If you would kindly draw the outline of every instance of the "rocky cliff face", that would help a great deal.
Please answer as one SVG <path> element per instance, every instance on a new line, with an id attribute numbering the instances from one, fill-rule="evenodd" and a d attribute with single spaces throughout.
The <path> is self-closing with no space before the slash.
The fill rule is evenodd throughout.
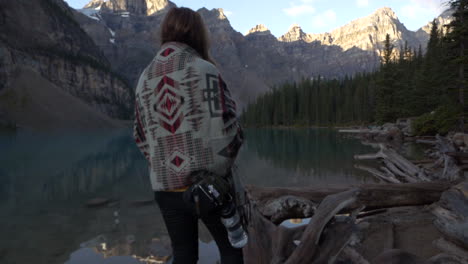
<path id="1" fill-rule="evenodd" d="M 147 11 L 147 15 L 152 15 L 156 13 L 164 10 L 171 7 L 175 6 L 173 3 L 167 0 L 146 0 Z"/>
<path id="2" fill-rule="evenodd" d="M 105 2 L 105 0 L 93 0 L 91 1 L 87 4 L 83 7 L 85 8 L 90 9 L 100 9 Z"/>
<path id="3" fill-rule="evenodd" d="M 129 12 L 133 14 L 146 14 L 146 7 L 145 0 L 109 0 L 108 2 L 104 3 L 104 7 L 114 12 L 125 12 L 125 11 Z"/>
<path id="4" fill-rule="evenodd" d="M 100 6 L 104 11 L 119 12 L 127 12 L 134 15 L 152 15 L 156 13 L 164 10 L 172 6 L 176 6 L 173 3 L 167 0 L 110 0 L 106 1 L 98 0 L 94 0 L 84 7 L 86 8 L 96 8 L 96 6 Z"/>
<path id="5" fill-rule="evenodd" d="M 410 47 L 418 47 L 420 43 L 414 32 L 407 30 L 405 26 L 401 23 L 393 10 L 387 7 L 379 9 L 369 16 L 355 20 L 329 33 L 319 34 L 308 34 L 308 41 L 319 41 L 324 45 L 335 45 L 340 47 L 345 51 L 353 48 L 357 48 L 366 51 L 376 51 L 380 50 L 387 34 L 389 34 L 393 43 L 397 47 L 403 46 L 406 40 Z"/>
<path id="6" fill-rule="evenodd" d="M 447 28 L 444 26 L 450 24 L 453 20 L 453 10 L 449 9 L 445 11 L 440 15 L 435 20 L 439 30 L 441 30 L 445 33 L 447 32 Z M 424 49 L 427 43 L 428 43 L 432 26 L 432 20 L 422 27 L 417 31 L 416 32 L 416 36 L 420 42 L 424 44 L 423 47 Z"/>
<path id="7" fill-rule="evenodd" d="M 15 72 L 20 68 L 22 73 L 33 72 L 38 73 L 43 78 L 67 93 L 83 101 L 92 108 L 114 118 L 128 118 L 131 114 L 133 95 L 128 86 L 122 81 L 118 75 L 112 73 L 109 63 L 105 56 L 92 40 L 74 19 L 73 11 L 62 0 L 40 0 L 34 1 L 22 0 L 14 1 L 0 1 L 0 92 L 15 93 L 16 87 L 12 84 L 17 81 Z M 26 78 L 23 73 L 20 78 Z M 36 84 L 30 83 L 31 88 Z M 5 108 L 5 104 L 0 106 Z M 8 112 L 8 108 L 3 110 Z"/>
<path id="8" fill-rule="evenodd" d="M 377 69 L 380 64 L 379 56 L 386 34 L 389 34 L 394 45 L 398 48 L 407 42 L 410 47 L 417 48 L 422 42 L 415 32 L 407 30 L 390 8 L 382 8 L 368 16 L 351 22 L 331 32 L 319 34 L 309 34 L 303 31 L 299 25 L 294 25 L 282 36 L 278 38 L 274 37 L 265 25 L 257 25 L 244 36 L 232 28 L 222 9 L 210 10 L 203 8 L 198 11 L 203 17 L 211 35 L 211 52 L 236 97 L 242 105 L 252 100 L 256 94 L 268 91 L 271 86 L 285 82 L 297 81 L 303 78 L 311 78 L 319 75 L 332 78 Z M 130 7 L 130 0 L 110 0 L 104 4 L 110 7 L 112 3 L 120 8 L 102 8 L 95 20 L 84 16 L 76 15 L 83 28 L 102 49 L 114 68 L 126 76 L 134 86 L 141 71 L 154 56 L 159 47 L 158 29 L 166 10 L 174 4 L 169 1 L 158 1 L 159 11 L 146 13 L 140 8 Z M 139 2 L 132 2 L 134 6 L 148 5 L 149 0 Z M 93 7 L 101 0 L 94 0 Z M 122 13 L 122 9 L 129 13 Z"/>
<path id="9" fill-rule="evenodd" d="M 280 37 L 279 40 L 285 42 L 291 42 L 300 41 L 313 42 L 309 40 L 308 36 L 302 29 L 298 24 L 293 24 L 289 29 L 287 33 Z"/>
<path id="10" fill-rule="evenodd" d="M 244 36 L 232 28 L 229 21 L 225 15 L 223 9 L 214 9 L 210 10 L 203 8 L 198 11 L 203 18 L 208 28 L 211 38 L 211 54 L 219 67 L 227 83 L 231 88 L 237 102 L 241 105 L 255 97 L 257 94 L 269 90 L 264 81 L 255 70 L 249 67 L 248 62 L 245 61 L 242 55 L 247 41 Z"/>
<path id="11" fill-rule="evenodd" d="M 384 7 L 377 10 L 369 16 L 355 20 L 341 27 L 329 32 L 318 34 L 307 34 L 297 25 L 292 25 L 288 32 L 279 38 L 280 41 L 285 42 L 303 41 L 309 43 L 317 42 L 322 45 L 339 47 L 345 52 L 352 49 L 357 50 L 380 54 L 386 34 L 390 34 L 390 39 L 397 48 L 404 46 L 406 41 L 410 47 L 417 48 L 421 43 L 414 32 L 407 30 L 403 24 L 399 20 L 395 12 L 388 7 Z"/>
<path id="12" fill-rule="evenodd" d="M 85 9 L 75 13 L 75 17 L 82 27 L 101 49 L 109 60 L 114 70 L 126 76 L 134 86 L 141 72 L 154 57 L 160 45 L 159 28 L 168 6 L 175 5 L 169 1 L 166 8 L 149 16 L 144 14 L 133 14 L 127 15 L 121 12 L 100 11 L 90 19 L 89 14 L 90 9 Z M 223 75 L 232 88 L 234 95 L 238 101 L 249 102 L 249 97 L 269 89 L 264 81 L 246 67 L 239 55 L 241 52 L 239 48 L 246 41 L 244 36 L 232 28 L 222 9 L 203 9 L 198 10 L 204 19 L 212 38 L 211 53 L 221 70 Z"/>
<path id="13" fill-rule="evenodd" d="M 380 64 L 379 55 L 382 49 L 386 34 L 390 35 L 391 40 L 396 47 L 404 46 L 406 41 L 410 47 L 418 48 L 419 44 L 414 32 L 407 30 L 390 8 L 382 8 L 367 17 L 355 20 L 331 32 L 319 34 L 308 34 L 297 24 L 291 26 L 288 31 L 275 42 L 272 37 L 260 37 L 255 27 L 246 37 L 250 44 L 247 50 L 260 50 L 257 54 L 247 51 L 248 56 L 243 57 L 255 66 L 257 71 L 262 77 L 275 83 L 286 81 L 293 81 L 305 77 L 313 77 L 320 75 L 327 77 L 340 77 L 358 72 L 375 70 Z M 272 56 L 277 61 L 271 61 Z M 263 33 L 264 36 L 270 33 Z M 254 63 L 259 61 L 264 63 Z"/>
<path id="14" fill-rule="evenodd" d="M 248 31 L 247 35 L 253 34 L 258 35 L 271 35 L 271 31 L 264 25 L 262 24 L 258 24 L 260 25 L 257 25 Z"/>

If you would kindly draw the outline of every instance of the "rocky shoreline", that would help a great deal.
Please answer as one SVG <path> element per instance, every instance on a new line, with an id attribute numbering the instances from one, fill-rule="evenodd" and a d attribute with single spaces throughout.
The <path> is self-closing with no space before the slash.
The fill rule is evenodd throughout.
<path id="1" fill-rule="evenodd" d="M 354 135 L 361 139 L 363 143 L 380 149 L 377 153 L 355 156 L 355 160 L 378 160 L 380 165 L 376 167 L 356 166 L 367 171 L 381 180 L 379 184 L 369 184 L 331 188 L 264 188 L 253 186 L 248 186 L 252 215 L 250 231 L 251 240 L 247 248 L 246 263 L 383 263 L 468 263 L 468 236 L 466 232 L 468 205 L 468 183 L 463 171 L 466 146 L 464 134 L 451 132 L 447 136 L 419 137 L 412 135 L 411 120 L 399 120 L 394 124 L 388 123 L 382 126 L 356 127 L 340 130 L 340 132 Z M 399 146 L 409 142 L 423 143 L 429 146 L 423 160 L 408 160 L 398 152 Z M 283 220 L 310 217 L 309 224 L 293 228 L 285 228 L 279 225 Z"/>
<path id="2" fill-rule="evenodd" d="M 391 259 L 397 261 L 391 263 L 439 263 L 468 263 L 468 238 L 462 228 L 467 224 L 465 217 L 468 206 L 467 179 L 464 172 L 467 168 L 468 134 L 451 131 L 444 137 L 439 135 L 433 136 L 413 136 L 412 119 L 398 119 L 396 123 L 387 123 L 383 125 L 364 128 L 343 129 L 338 131 L 345 133 L 353 133 L 365 143 L 381 148 L 379 152 L 373 155 L 358 155 L 354 158 L 358 160 L 369 159 L 376 159 L 380 161 L 381 167 L 377 169 L 363 168 L 383 181 L 398 184 L 422 182 L 446 182 L 451 183 L 452 187 L 441 195 L 441 199 L 435 203 L 421 206 L 390 208 L 386 213 L 369 219 L 365 238 L 362 245 L 369 244 L 359 249 L 366 252 L 375 247 L 377 241 L 384 244 L 381 250 L 389 253 L 376 258 L 373 263 Z M 426 159 L 409 161 L 392 149 L 411 142 L 429 145 L 424 154 Z M 450 201 L 450 197 L 455 200 Z"/>

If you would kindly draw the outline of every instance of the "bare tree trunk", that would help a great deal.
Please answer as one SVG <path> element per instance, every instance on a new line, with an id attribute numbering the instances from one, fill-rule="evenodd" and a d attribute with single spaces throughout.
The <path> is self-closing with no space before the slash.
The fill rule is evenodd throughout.
<path id="1" fill-rule="evenodd" d="M 360 188 L 358 196 L 360 201 L 366 206 L 365 211 L 402 206 L 413 206 L 429 204 L 438 201 L 442 192 L 448 189 L 454 183 L 448 182 L 420 182 L 418 183 L 394 184 L 368 184 L 347 186 L 322 188 L 292 188 L 270 187 L 261 187 L 250 185 L 246 186 L 251 203 L 255 204 L 257 209 L 262 215 L 275 224 L 279 224 L 286 219 L 295 218 L 304 218 L 312 216 L 314 212 L 309 206 L 320 203 L 324 198 L 330 195 L 346 191 L 352 188 Z M 302 199 L 296 202 L 300 205 L 304 199 L 309 202 L 302 207 L 304 210 L 286 206 L 277 200 L 284 200 L 284 197 L 299 197 Z M 342 212 L 348 213 L 360 206 L 357 204 Z M 281 211 L 292 211 L 295 213 L 286 213 Z M 279 214 L 273 214 L 270 212 L 282 212 Z M 281 217 L 281 215 L 289 217 Z"/>
<path id="2" fill-rule="evenodd" d="M 439 155 L 439 159 L 437 163 L 443 164 L 443 170 L 439 173 L 434 176 L 434 178 L 442 179 L 455 180 L 460 178 L 462 173 L 461 169 L 458 167 L 456 159 L 449 154 L 457 151 L 453 144 L 450 143 L 447 139 L 437 135 L 437 147 Z"/>
<path id="3" fill-rule="evenodd" d="M 446 240 L 465 250 L 466 256 L 468 248 L 468 182 L 465 181 L 455 186 L 443 193 L 440 200 L 432 210 L 433 213 L 437 218 L 434 224 L 443 235 Z"/>
<path id="4" fill-rule="evenodd" d="M 465 104 L 465 100 L 464 96 L 465 92 L 465 85 L 466 87 L 464 76 L 464 64 L 462 61 L 459 66 L 459 102 L 462 108 L 462 112 L 460 118 L 460 131 L 464 133 L 464 124 Z M 464 58 L 464 39 L 463 36 L 460 42 L 460 58 Z M 463 24 L 463 15 L 459 15 L 460 23 Z"/>
<path id="5" fill-rule="evenodd" d="M 251 186 L 247 186 L 248 194 L 251 201 L 251 217 L 249 227 L 249 243 L 244 250 L 246 263 L 271 264 L 285 263 L 289 264 L 304 263 L 333 263 L 333 261 L 347 245 L 355 229 L 355 221 L 360 215 L 361 210 L 371 213 L 376 209 L 412 205 L 426 205 L 431 204 L 439 200 L 442 193 L 450 187 L 450 182 L 437 183 L 419 182 L 420 183 L 397 184 L 375 184 L 343 187 L 321 188 L 274 188 Z M 279 225 L 286 217 L 293 218 L 300 218 L 311 217 L 310 222 L 305 226 L 290 229 Z M 367 261 L 348 248 L 344 253 L 353 255 L 361 264 Z M 350 214 L 350 216 L 334 217 L 338 214 Z M 320 205 L 312 211 L 316 204 Z M 299 201 L 294 202 L 295 196 Z M 263 216 L 262 211 L 268 214 Z"/>
<path id="6" fill-rule="evenodd" d="M 292 264 L 311 263 L 318 249 L 318 241 L 326 224 L 340 211 L 350 205 L 356 202 L 358 192 L 357 188 L 344 192 L 328 196 L 322 201 L 315 215 L 311 219 L 301 238 L 301 243 L 287 260 L 286 264 Z M 351 235 L 343 232 L 341 236 Z M 340 241 L 343 243 L 347 243 L 347 239 L 346 241 Z"/>
<path id="7" fill-rule="evenodd" d="M 357 168 L 365 170 L 369 172 L 373 175 L 388 182 L 397 183 L 403 182 L 395 177 L 397 176 L 400 177 L 403 181 L 403 179 L 408 182 L 430 181 L 429 177 L 427 176 L 425 171 L 397 153 L 394 149 L 388 148 L 382 143 L 379 144 L 380 149 L 378 153 L 373 154 L 355 155 L 354 158 L 358 160 L 379 159 L 387 166 L 382 168 L 383 172 L 367 167 L 359 166 Z"/>

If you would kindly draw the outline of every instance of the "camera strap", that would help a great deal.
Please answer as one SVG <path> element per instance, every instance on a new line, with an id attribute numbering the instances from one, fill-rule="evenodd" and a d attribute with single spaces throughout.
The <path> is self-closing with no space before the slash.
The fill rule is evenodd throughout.
<path id="1" fill-rule="evenodd" d="M 205 214 L 209 214 L 221 208 L 225 204 L 233 200 L 231 187 L 229 181 L 223 177 L 206 171 L 200 171 L 193 175 L 193 182 L 189 189 L 184 192 L 184 199 L 189 205 L 194 206 L 196 213 L 199 217 Z"/>

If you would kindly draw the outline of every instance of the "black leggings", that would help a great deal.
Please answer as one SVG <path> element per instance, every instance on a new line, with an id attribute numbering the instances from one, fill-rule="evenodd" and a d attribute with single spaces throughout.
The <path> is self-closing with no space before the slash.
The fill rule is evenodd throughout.
<path id="1" fill-rule="evenodd" d="M 185 203 L 183 199 L 183 192 L 155 192 L 155 199 L 158 204 L 165 222 L 171 241 L 174 259 L 172 264 L 196 264 L 198 260 L 198 219 L 194 209 Z M 243 264 L 243 258 L 242 249 L 237 249 L 232 247 L 229 242 L 226 229 L 220 219 L 219 215 L 214 214 L 205 216 L 201 218 L 213 237 L 220 251 L 221 261 L 222 264 Z"/>

